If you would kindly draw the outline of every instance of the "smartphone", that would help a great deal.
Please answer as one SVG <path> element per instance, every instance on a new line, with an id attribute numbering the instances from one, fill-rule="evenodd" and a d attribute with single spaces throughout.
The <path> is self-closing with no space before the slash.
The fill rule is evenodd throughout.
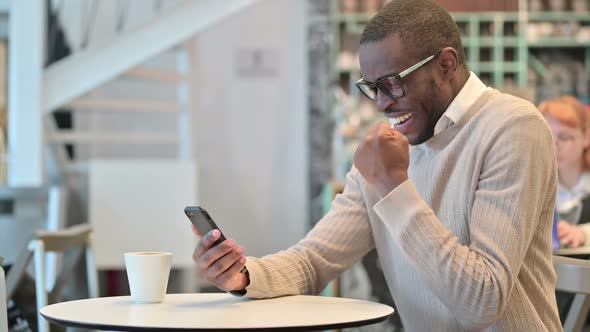
<path id="1" fill-rule="evenodd" d="M 184 209 L 186 215 L 190 221 L 195 227 L 201 236 L 205 236 L 209 232 L 214 229 L 218 229 L 221 234 L 220 238 L 212 245 L 215 246 L 226 240 L 224 235 L 205 209 L 201 207 L 197 206 L 189 206 Z"/>
<path id="2" fill-rule="evenodd" d="M 185 214 L 193 225 L 194 225 L 198 232 L 203 236 L 212 230 L 215 229 L 219 230 L 221 234 L 219 239 L 213 243 L 213 247 L 217 245 L 226 240 L 226 238 L 222 232 L 206 210 L 199 206 L 187 206 L 184 210 Z M 246 266 L 240 271 L 243 273 L 247 271 Z"/>

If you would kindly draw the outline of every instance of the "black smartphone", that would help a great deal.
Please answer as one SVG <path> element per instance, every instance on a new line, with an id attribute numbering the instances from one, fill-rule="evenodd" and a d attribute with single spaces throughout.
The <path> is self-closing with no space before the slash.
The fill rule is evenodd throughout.
<path id="1" fill-rule="evenodd" d="M 184 210 L 185 214 L 200 234 L 202 236 L 206 235 L 209 232 L 214 229 L 220 230 L 220 238 L 211 245 L 215 246 L 226 240 L 226 238 L 223 233 L 219 228 L 207 211 L 203 208 L 199 206 L 187 206 Z M 240 271 L 243 273 L 247 271 L 246 266 Z"/>
<path id="2" fill-rule="evenodd" d="M 183 210 L 188 218 L 195 227 L 201 236 L 205 236 L 209 232 L 214 229 L 218 229 L 221 234 L 220 238 L 212 245 L 215 246 L 226 240 L 224 235 L 209 214 L 204 208 L 197 206 L 188 206 Z"/>

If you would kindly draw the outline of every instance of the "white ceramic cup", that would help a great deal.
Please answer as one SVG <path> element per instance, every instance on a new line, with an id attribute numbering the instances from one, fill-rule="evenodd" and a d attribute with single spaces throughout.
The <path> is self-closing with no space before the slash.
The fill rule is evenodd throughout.
<path id="1" fill-rule="evenodd" d="M 155 303 L 163 301 L 166 293 L 172 259 L 172 254 L 165 252 L 133 252 L 124 254 L 126 268 L 132 300 L 136 303 Z"/>

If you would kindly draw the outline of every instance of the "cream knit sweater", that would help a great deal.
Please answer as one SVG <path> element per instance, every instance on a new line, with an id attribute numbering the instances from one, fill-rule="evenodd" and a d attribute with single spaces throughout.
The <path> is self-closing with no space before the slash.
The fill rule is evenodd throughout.
<path id="1" fill-rule="evenodd" d="M 489 88 L 476 101 L 458 123 L 436 135 L 425 143 L 411 148 L 409 179 L 394 190 L 397 200 L 381 196 L 367 184 L 355 168 L 349 172 L 344 193 L 336 197 L 329 213 L 296 245 L 284 251 L 258 259 L 249 257 L 247 263 L 251 282 L 245 296 L 259 298 L 296 294 L 317 294 L 328 283 L 373 248 L 377 248 L 383 270 L 405 328 L 409 331 L 452 331 L 475 330 L 498 331 L 561 331 L 554 295 L 556 277 L 552 264 L 551 234 L 557 179 L 552 137 L 546 123 L 532 104 Z"/>

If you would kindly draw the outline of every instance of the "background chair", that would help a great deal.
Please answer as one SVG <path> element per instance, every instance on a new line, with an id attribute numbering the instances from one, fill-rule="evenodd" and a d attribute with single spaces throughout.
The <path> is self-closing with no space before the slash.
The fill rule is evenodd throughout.
<path id="1" fill-rule="evenodd" d="M 40 314 L 40 309 L 49 303 L 59 301 L 63 289 L 68 281 L 74 267 L 83 255 L 86 259 L 86 269 L 89 297 L 98 297 L 98 286 L 92 246 L 92 227 L 88 224 L 80 224 L 61 231 L 49 232 L 38 232 L 35 237 L 29 244 L 26 252 L 24 252 L 11 269 L 7 281 L 8 297 L 12 295 L 32 258 L 34 258 L 34 269 L 38 328 L 39 332 L 49 332 L 49 324 Z M 46 254 L 50 252 L 64 254 L 74 254 L 66 258 L 62 267 L 62 272 L 58 275 L 53 287 L 49 288 L 46 281 L 47 272 L 45 263 Z"/>
<path id="2" fill-rule="evenodd" d="M 557 275 L 557 280 L 556 289 L 562 291 L 568 292 L 577 294 L 576 295 L 563 325 L 566 332 L 572 331 L 583 331 L 587 316 L 590 310 L 590 261 L 588 260 L 554 255 L 553 260 L 554 267 Z"/>
<path id="3" fill-rule="evenodd" d="M 21 187 L 17 188 L 5 187 L 0 187 L 0 234 L 11 234 L 0 241 L 0 251 L 4 258 L 5 265 L 22 265 L 22 260 L 28 255 L 27 250 L 28 243 L 34 238 L 37 230 L 58 231 L 64 229 L 67 223 L 66 219 L 70 198 L 69 191 L 64 187 L 54 186 L 52 187 Z M 46 279 L 49 288 L 55 282 L 60 263 L 57 255 L 49 255 L 45 267 L 47 272 Z M 8 286 L 8 296 L 11 297 L 10 287 Z M 11 273 L 7 270 L 6 278 Z"/>

